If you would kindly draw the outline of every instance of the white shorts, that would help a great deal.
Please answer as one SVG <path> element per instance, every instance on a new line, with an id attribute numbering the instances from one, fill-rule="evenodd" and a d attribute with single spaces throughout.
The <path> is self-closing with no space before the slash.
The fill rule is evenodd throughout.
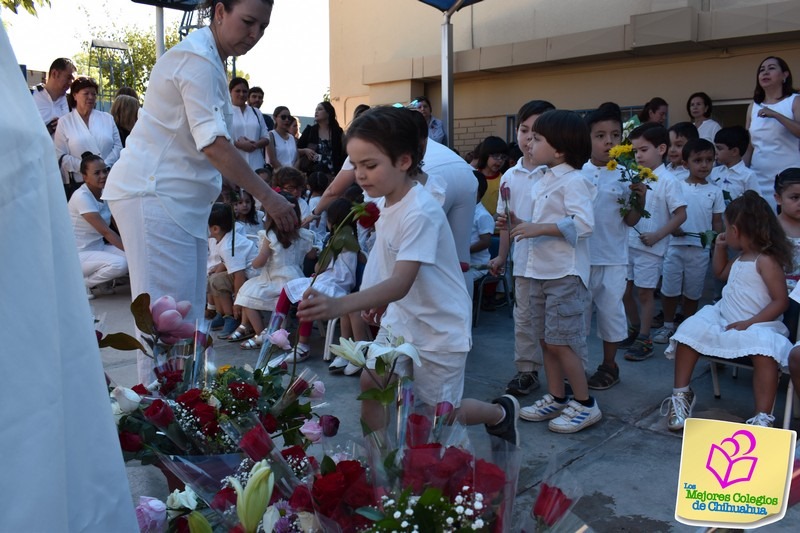
<path id="1" fill-rule="evenodd" d="M 661 293 L 667 297 L 677 297 L 682 295 L 690 300 L 699 300 L 702 295 L 710 259 L 709 250 L 695 246 L 677 245 L 679 246 L 669 246 L 664 260 Z"/>
<path id="2" fill-rule="evenodd" d="M 400 377 L 408 376 L 414 379 L 413 392 L 416 400 L 430 406 L 435 406 L 439 403 L 446 401 L 451 403 L 455 408 L 459 407 L 463 395 L 465 371 L 467 352 L 431 352 L 418 349 L 422 366 L 416 367 L 410 358 L 401 355 L 395 367 L 395 374 Z M 374 359 L 367 360 L 367 368 L 374 370 Z"/>
<path id="3" fill-rule="evenodd" d="M 597 336 L 605 342 L 619 342 L 626 339 L 628 334 L 627 323 L 624 306 L 622 300 L 625 292 L 627 267 L 623 265 L 599 265 L 591 267 L 589 290 L 591 300 L 586 310 L 586 332 L 590 331 L 591 320 L 593 307 L 596 308 L 597 324 Z"/>
<path id="4" fill-rule="evenodd" d="M 629 248 L 629 259 L 627 277 L 628 280 L 633 282 L 636 287 L 650 289 L 656 289 L 660 277 L 663 263 L 663 257 L 641 250 L 634 248 Z"/>

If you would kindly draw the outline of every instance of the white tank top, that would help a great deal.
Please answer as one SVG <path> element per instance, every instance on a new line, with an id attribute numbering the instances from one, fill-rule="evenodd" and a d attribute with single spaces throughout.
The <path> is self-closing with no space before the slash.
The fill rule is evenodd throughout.
<path id="1" fill-rule="evenodd" d="M 750 129 L 751 141 L 754 148 L 750 166 L 757 176 L 761 195 L 773 205 L 774 184 L 775 176 L 783 170 L 792 167 L 800 167 L 800 140 L 789 132 L 780 122 L 773 118 L 759 117 L 757 112 L 763 108 L 768 108 L 789 118 L 793 119 L 792 106 L 797 94 L 793 94 L 774 104 L 761 104 L 753 103 L 750 119 Z"/>

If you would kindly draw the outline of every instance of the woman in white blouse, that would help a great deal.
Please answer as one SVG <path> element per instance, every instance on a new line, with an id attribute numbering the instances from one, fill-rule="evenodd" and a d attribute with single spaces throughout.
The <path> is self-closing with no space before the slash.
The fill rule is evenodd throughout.
<path id="1" fill-rule="evenodd" d="M 273 118 L 275 125 L 275 129 L 270 132 L 270 142 L 266 149 L 269 159 L 274 171 L 276 171 L 283 166 L 294 166 L 298 158 L 297 141 L 290 131 L 294 118 L 287 107 L 283 106 L 279 106 L 274 109 Z"/>
<path id="2" fill-rule="evenodd" d="M 711 118 L 713 107 L 712 99 L 705 92 L 695 92 L 687 99 L 686 109 L 699 133 L 700 138 L 706 139 L 713 143 L 716 133 L 721 129 L 721 125 Z"/>
<path id="3" fill-rule="evenodd" d="M 122 147 L 121 139 L 112 115 L 108 113 L 94 109 L 98 92 L 98 84 L 93 78 L 79 77 L 72 84 L 70 93 L 75 105 L 72 111 L 59 119 L 54 138 L 55 148 L 68 198 L 83 182 L 80 172 L 81 154 L 88 151 L 102 158 L 110 168 L 119 158 Z"/>
<path id="4" fill-rule="evenodd" d="M 229 82 L 229 90 L 233 107 L 233 120 L 230 134 L 237 149 L 253 170 L 265 167 L 264 149 L 269 143 L 268 130 L 262 115 L 260 111 L 248 105 L 249 84 L 244 78 L 236 77 Z"/>

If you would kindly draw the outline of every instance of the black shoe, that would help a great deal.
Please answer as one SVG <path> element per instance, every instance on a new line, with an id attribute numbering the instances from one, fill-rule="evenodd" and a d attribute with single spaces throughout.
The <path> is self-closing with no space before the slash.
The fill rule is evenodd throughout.
<path id="1" fill-rule="evenodd" d="M 499 437 L 516 446 L 519 446 L 519 436 L 517 428 L 517 424 L 520 406 L 518 402 L 514 396 L 507 394 L 492 401 L 492 403 L 501 405 L 505 412 L 505 416 L 498 424 L 490 426 L 486 425 L 486 431 L 491 435 Z"/>
<path id="2" fill-rule="evenodd" d="M 528 394 L 534 390 L 538 389 L 540 385 L 539 381 L 538 372 L 534 371 L 529 372 L 518 372 L 507 385 L 506 393 L 507 393 L 517 396 L 523 396 Z"/>
<path id="3" fill-rule="evenodd" d="M 651 323 L 651 328 L 654 329 L 658 329 L 662 327 L 663 327 L 664 321 L 664 316 L 663 311 L 659 311 L 659 313 L 652 318 Z"/>
<path id="4" fill-rule="evenodd" d="M 639 328 L 638 327 L 634 329 L 629 327 L 628 332 L 628 337 L 624 340 L 618 343 L 617 348 L 618 350 L 622 349 L 626 349 L 633 345 L 633 344 L 638 337 L 638 332 Z"/>

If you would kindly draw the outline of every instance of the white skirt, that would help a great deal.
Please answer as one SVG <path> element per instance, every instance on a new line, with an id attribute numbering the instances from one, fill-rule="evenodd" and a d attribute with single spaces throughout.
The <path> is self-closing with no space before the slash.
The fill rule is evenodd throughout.
<path id="1" fill-rule="evenodd" d="M 665 352 L 665 356 L 670 359 L 674 358 L 677 343 L 684 343 L 704 355 L 730 359 L 753 355 L 762 355 L 772 357 L 782 366 L 786 366 L 792 345 L 788 338 L 788 330 L 782 322 L 776 321 L 757 323 L 742 331 L 732 329 L 726 330 L 727 323 L 721 316 L 717 305 L 704 307 L 681 324 L 670 340 L 669 346 Z"/>

